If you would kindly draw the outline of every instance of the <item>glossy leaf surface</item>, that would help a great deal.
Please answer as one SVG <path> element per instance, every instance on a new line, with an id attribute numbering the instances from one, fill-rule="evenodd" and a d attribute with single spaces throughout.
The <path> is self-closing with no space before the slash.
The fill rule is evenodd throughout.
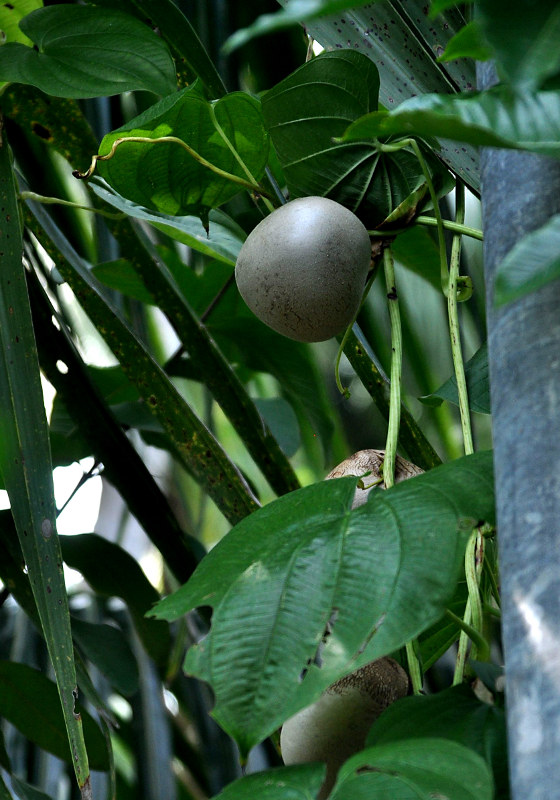
<path id="1" fill-rule="evenodd" d="M 344 136 L 344 141 L 361 141 L 365 138 L 374 138 L 392 135 L 437 136 L 481 146 L 525 149 L 545 155 L 560 155 L 560 95 L 552 91 L 544 91 L 533 94 L 513 94 L 507 87 L 499 86 L 484 92 L 453 96 L 427 95 L 411 99 L 392 112 L 375 112 L 362 118 L 351 125 Z"/>
<path id="2" fill-rule="evenodd" d="M 103 137 L 99 153 L 107 155 L 115 141 L 127 136 L 154 138 L 169 136 L 177 137 L 213 166 L 245 181 L 259 181 L 267 164 L 268 140 L 263 125 L 259 101 L 244 92 L 234 92 L 216 101 L 209 102 L 202 93 L 200 85 L 196 83 L 190 87 L 163 99 L 124 126 Z M 118 146 L 110 161 L 99 162 L 99 172 L 119 194 L 140 206 L 172 215 L 200 214 L 223 204 L 241 190 L 243 186 L 201 164 L 177 142 L 141 143 L 128 142 Z"/>
<path id="3" fill-rule="evenodd" d="M 378 68 L 381 77 L 380 104 L 392 110 L 411 97 L 433 92 L 444 94 L 473 90 L 476 86 L 475 66 L 473 61 L 466 59 L 438 64 L 437 59 L 444 51 L 450 39 L 464 26 L 466 21 L 459 7 L 447 8 L 445 14 L 432 19 L 429 15 L 429 4 L 422 0 L 382 0 L 374 4 L 356 8 L 311 22 L 305 28 L 321 45 L 330 50 L 348 48 L 367 55 Z M 441 138 L 441 158 L 476 192 L 479 188 L 479 175 L 478 156 L 472 147 L 458 148 L 455 143 Z"/>
<path id="4" fill-rule="evenodd" d="M 438 619 L 453 592 L 468 529 L 479 519 L 493 518 L 493 500 L 490 453 L 482 453 L 440 467 L 396 486 L 389 491 L 372 493 L 369 503 L 351 511 L 355 479 L 322 482 L 290 494 L 259 510 L 233 529 L 203 560 L 189 582 L 155 607 L 156 616 L 171 620 L 198 606 L 213 606 L 212 632 L 186 655 L 185 670 L 209 682 L 216 694 L 215 718 L 237 741 L 244 754 L 294 712 L 313 701 L 330 683 L 365 662 L 394 651 Z M 320 644 L 328 626 L 331 630 L 325 645 Z M 427 547 L 432 555 L 428 563 L 424 556 Z"/>
<path id="5" fill-rule="evenodd" d="M 22 20 L 20 29 L 36 45 L 37 49 L 18 42 L 9 43 L 0 48 L 0 79 L 11 82 L 30 84 L 56 97 L 79 98 L 94 97 L 141 89 L 164 95 L 176 90 L 175 67 L 166 45 L 145 25 L 135 18 L 118 11 L 65 5 L 37 9 Z"/>
<path id="6" fill-rule="evenodd" d="M 291 198 L 309 195 L 327 196 L 354 211 L 368 228 L 377 226 L 403 204 L 402 214 L 413 214 L 416 206 L 421 204 L 427 188 L 415 154 L 403 150 L 388 156 L 379 152 L 367 143 L 355 141 L 333 141 L 344 133 L 351 121 L 378 109 L 379 75 L 374 64 L 364 54 L 344 50 L 325 53 L 305 64 L 269 91 L 263 98 L 264 120 L 283 168 Z"/>
<path id="7" fill-rule="evenodd" d="M 278 768 L 260 773 L 251 774 L 232 783 L 216 796 L 214 800 L 315 800 L 324 776 L 325 766 L 318 764 L 304 764 L 295 766 Z"/>
<path id="8" fill-rule="evenodd" d="M 437 798 L 452 798 L 456 800 L 493 800 L 492 776 L 484 760 L 475 752 L 455 742 L 436 738 L 424 739 L 412 739 L 371 747 L 351 758 L 342 766 L 337 782 L 330 796 L 334 800 L 385 800 L 390 797 L 400 800 L 433 800 Z"/>
<path id="9" fill-rule="evenodd" d="M 384 744 L 411 738 L 445 737 L 469 748 L 482 756 L 493 771 L 497 798 L 507 798 L 508 777 L 504 709 L 480 701 L 468 686 L 463 684 L 444 690 L 436 695 L 407 697 L 388 708 L 374 724 L 365 743 L 371 745 Z"/>

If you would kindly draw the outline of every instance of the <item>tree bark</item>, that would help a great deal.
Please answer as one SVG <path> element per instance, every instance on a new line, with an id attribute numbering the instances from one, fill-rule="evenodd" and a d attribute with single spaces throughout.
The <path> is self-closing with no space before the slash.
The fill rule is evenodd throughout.
<path id="1" fill-rule="evenodd" d="M 543 225 L 553 214 L 560 212 L 560 161 L 515 151 L 483 149 L 481 163 L 485 274 L 487 290 L 488 336 L 502 604 L 502 632 L 505 660 L 510 771 L 513 800 L 542 800 L 557 797 L 560 780 L 560 280 L 497 310 L 493 309 L 493 285 L 496 268 L 513 245 L 527 233 Z M 496 81 L 492 65 L 479 65 L 479 88 L 486 88 Z"/>

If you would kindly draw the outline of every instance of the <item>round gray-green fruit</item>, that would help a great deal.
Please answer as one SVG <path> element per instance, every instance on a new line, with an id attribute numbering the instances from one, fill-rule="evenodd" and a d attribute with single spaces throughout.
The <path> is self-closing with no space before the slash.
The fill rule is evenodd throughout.
<path id="1" fill-rule="evenodd" d="M 235 276 L 240 294 L 256 316 L 274 330 L 292 339 L 305 342 L 324 341 L 345 330 L 352 321 L 359 308 L 371 259 L 371 244 L 366 228 L 354 213 L 340 204 L 327 198 L 311 196 L 291 201 L 277 209 L 257 225 L 242 246 L 236 263 Z"/>
<path id="2" fill-rule="evenodd" d="M 349 757 L 363 749 L 369 729 L 378 716 L 392 703 L 408 694 L 409 682 L 407 674 L 398 663 L 389 657 L 383 657 L 368 664 L 338 681 L 326 690 L 315 703 L 299 712 L 285 722 L 282 728 L 280 740 L 282 757 L 285 765 L 314 762 L 324 762 L 327 768 L 326 775 L 317 800 L 328 797 L 340 767 Z"/>

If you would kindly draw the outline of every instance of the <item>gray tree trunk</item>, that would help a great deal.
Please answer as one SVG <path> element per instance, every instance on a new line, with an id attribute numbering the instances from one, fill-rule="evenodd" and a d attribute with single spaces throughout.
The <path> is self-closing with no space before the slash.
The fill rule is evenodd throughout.
<path id="1" fill-rule="evenodd" d="M 495 460 L 498 532 L 503 609 L 502 631 L 505 657 L 510 770 L 513 800 L 552 800 L 560 797 L 560 280 L 497 311 L 493 311 L 493 286 L 495 269 L 512 246 L 528 232 L 539 227 L 560 210 L 560 161 L 513 151 L 485 149 L 481 161 L 483 222 L 485 234 L 484 253 L 487 295 L 489 360 Z M 492 65 L 479 65 L 479 88 L 485 88 L 495 82 Z"/>

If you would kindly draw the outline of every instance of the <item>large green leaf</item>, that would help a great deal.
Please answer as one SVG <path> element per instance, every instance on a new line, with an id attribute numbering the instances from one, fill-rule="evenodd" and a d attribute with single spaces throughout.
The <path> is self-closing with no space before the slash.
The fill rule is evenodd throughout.
<path id="1" fill-rule="evenodd" d="M 353 210 L 369 228 L 377 226 L 404 203 L 402 214 L 412 214 L 426 194 L 426 184 L 419 164 L 414 154 L 405 150 L 389 155 L 381 153 L 367 142 L 333 142 L 334 138 L 342 135 L 352 121 L 377 109 L 379 86 L 379 74 L 373 62 L 363 54 L 345 50 L 324 53 L 305 64 L 269 91 L 263 98 L 264 120 L 283 168 L 291 198 L 309 195 L 327 196 Z"/>
<path id="2" fill-rule="evenodd" d="M 508 303 L 542 287 L 560 277 L 560 214 L 555 215 L 540 228 L 525 235 L 507 254 L 498 267 L 494 287 L 494 302 L 498 306 Z"/>
<path id="3" fill-rule="evenodd" d="M 332 800 L 405 800 L 433 800 L 437 798 L 452 798 L 456 800 L 493 800 L 492 776 L 485 762 L 477 753 L 455 742 L 437 738 L 405 740 L 371 747 L 351 758 L 341 768 L 337 782 L 330 796 Z"/>
<path id="4" fill-rule="evenodd" d="M 259 100 L 243 92 L 235 92 L 211 103 L 206 99 L 198 82 L 190 87 L 163 99 L 124 126 L 103 137 L 99 152 L 105 156 L 117 140 L 127 136 L 154 138 L 169 136 L 177 137 L 213 166 L 243 181 L 258 181 L 263 175 L 268 156 L 268 140 L 263 125 Z M 140 206 L 172 215 L 199 214 L 223 204 L 239 192 L 243 186 L 201 164 L 177 142 L 151 143 L 126 142 L 118 147 L 110 161 L 98 162 L 101 174 L 118 193 Z"/>
<path id="5" fill-rule="evenodd" d="M 528 4 L 523 0 L 515 0 L 505 3 L 501 0 L 477 0 L 477 18 L 489 43 L 493 49 L 499 72 L 516 87 L 531 91 L 538 87 L 546 78 L 556 73 L 560 68 L 560 6 L 556 0 L 541 0 L 537 3 Z"/>
<path id="6" fill-rule="evenodd" d="M 8 43 L 0 48 L 0 80 L 32 85 L 56 97 L 83 98 L 117 94 L 126 91 L 142 89 L 165 95 L 176 90 L 175 67 L 166 45 L 155 33 L 137 19 L 121 12 L 108 9 L 87 8 L 77 5 L 60 5 L 36 9 L 20 22 L 21 31 L 35 44 L 36 48 L 18 42 Z"/>
<path id="7" fill-rule="evenodd" d="M 266 506 L 239 524 L 204 558 L 189 582 L 156 606 L 154 615 L 171 620 L 198 606 L 213 606 L 212 628 L 208 636 L 186 654 L 185 669 L 210 683 L 216 696 L 215 718 L 237 741 L 244 755 L 295 711 L 313 701 L 332 682 L 358 666 L 395 650 L 439 618 L 452 594 L 468 531 L 478 520 L 493 518 L 492 462 L 490 453 L 482 453 L 450 463 L 404 482 L 388 491 L 371 493 L 369 503 L 350 511 L 355 488 L 355 479 L 322 482 L 290 494 Z M 330 633 L 324 647 L 322 641 L 327 627 Z"/>
<path id="8" fill-rule="evenodd" d="M 74 762 L 74 756 L 69 747 L 62 713 L 55 683 L 49 679 L 39 671 L 27 665 L 10 661 L 0 661 L 0 715 L 14 725 L 31 741 L 69 763 Z M 82 710 L 83 725 L 92 769 L 108 770 L 107 748 L 103 735 L 91 716 Z"/>
<path id="9" fill-rule="evenodd" d="M 469 402 L 469 407 L 474 411 L 485 414 L 491 414 L 489 377 L 488 368 L 488 356 L 487 345 L 485 342 L 465 365 L 465 369 Z M 452 375 L 441 387 L 431 394 L 419 399 L 427 405 L 439 406 L 445 399 L 459 406 L 456 378 Z"/>
<path id="10" fill-rule="evenodd" d="M 382 0 L 373 6 L 356 7 L 346 12 L 315 20 L 306 25 L 306 31 L 328 50 L 347 48 L 366 54 L 379 69 L 381 78 L 380 101 L 386 108 L 393 109 L 408 98 L 432 92 L 444 94 L 475 89 L 476 83 L 474 61 L 466 59 L 439 64 L 436 59 L 445 49 L 448 42 L 466 23 L 460 7 L 448 8 L 444 16 L 430 19 L 428 4 L 423 0 Z M 442 138 L 440 157 L 476 192 L 479 188 L 478 154 L 470 147 L 461 148 Z M 288 0 L 279 0 L 284 6 Z"/>
<path id="11" fill-rule="evenodd" d="M 325 767 L 319 764 L 304 764 L 294 766 L 282 767 L 249 775 L 230 783 L 214 800 L 315 800 L 324 777 Z"/>
<path id="12" fill-rule="evenodd" d="M 483 757 L 493 771 L 496 788 L 496 798 L 507 798 L 508 777 L 505 715 L 502 709 L 479 700 L 468 686 L 460 685 L 445 690 L 435 695 L 407 697 L 389 707 L 375 723 L 368 736 L 366 743 L 370 745 L 384 744 L 405 739 L 441 737 L 455 741 L 473 750 Z"/>
<path id="13" fill-rule="evenodd" d="M 552 91 L 543 91 L 532 94 L 515 94 L 506 86 L 498 86 L 482 92 L 452 96 L 436 95 L 425 95 L 407 101 L 392 112 L 374 112 L 361 118 L 351 125 L 342 139 L 349 142 L 394 135 L 436 136 L 482 146 L 524 149 L 545 155 L 560 155 L 560 93 Z"/>
<path id="14" fill-rule="evenodd" d="M 2 267 L 0 275 L 0 472 L 7 490 L 23 556 L 27 565 L 34 595 L 49 653 L 55 672 L 78 784 L 86 792 L 89 785 L 89 771 L 80 715 L 74 713 L 76 681 L 67 597 L 56 525 L 56 514 L 48 433 L 37 353 L 23 263 L 22 236 L 14 176 L 8 142 L 4 131 L 0 131 L 0 249 L 2 253 Z"/>

